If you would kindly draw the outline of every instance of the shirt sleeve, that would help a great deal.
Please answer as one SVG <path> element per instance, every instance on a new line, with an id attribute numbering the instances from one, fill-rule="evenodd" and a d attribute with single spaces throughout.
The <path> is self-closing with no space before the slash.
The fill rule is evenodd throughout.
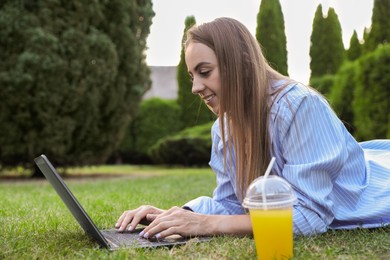
<path id="1" fill-rule="evenodd" d="M 210 165 L 216 175 L 216 179 L 217 185 L 213 193 L 212 198 L 204 196 L 195 199 L 185 204 L 184 206 L 188 207 L 195 212 L 205 214 L 219 214 L 224 215 L 241 214 L 245 214 L 244 210 L 239 199 L 237 197 L 237 192 L 235 184 L 236 183 L 235 176 L 235 172 L 230 170 L 230 167 L 224 168 L 223 161 L 223 145 L 220 136 L 218 119 L 212 128 L 212 137 L 213 141 L 211 154 Z M 235 167 L 235 162 L 232 162 L 233 170 Z M 227 155 L 229 161 L 229 154 L 228 156 Z"/>
<path id="2" fill-rule="evenodd" d="M 293 210 L 293 221 L 294 235 L 307 235 L 325 232 L 334 218 L 332 210 L 333 206 L 332 195 L 333 181 L 336 177 L 331 173 L 336 173 L 340 170 L 348 155 L 345 138 L 344 127 L 325 100 L 319 95 L 306 91 L 310 94 L 299 95 L 284 99 L 285 104 L 280 106 L 279 112 L 275 119 L 276 150 L 273 143 L 275 156 L 277 157 L 278 173 L 291 184 L 296 194 L 298 201 Z"/>

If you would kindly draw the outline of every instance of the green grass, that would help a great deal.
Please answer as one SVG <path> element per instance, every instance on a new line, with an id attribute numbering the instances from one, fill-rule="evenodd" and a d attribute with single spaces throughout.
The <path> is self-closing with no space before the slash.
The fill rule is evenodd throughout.
<path id="1" fill-rule="evenodd" d="M 256 259 L 254 240 L 250 237 L 219 237 L 205 243 L 192 243 L 171 248 L 145 249 L 128 249 L 112 252 L 101 248 L 84 233 L 52 188 L 45 180 L 24 181 L 15 182 L 6 181 L 0 182 L 0 259 L 138 259 Z M 124 210 L 138 207 L 143 204 L 150 204 L 163 208 L 168 208 L 174 205 L 181 205 L 194 198 L 202 195 L 211 196 L 215 183 L 215 178 L 210 169 L 193 169 L 117 166 L 104 166 L 73 169 L 68 172 L 69 176 L 83 174 L 101 174 L 112 173 L 122 175 L 110 178 L 66 178 L 68 185 L 99 228 L 111 228 Z M 386 228 L 370 230 L 330 231 L 326 234 L 310 237 L 300 237 L 294 240 L 294 259 L 390 259 L 390 227 Z"/>

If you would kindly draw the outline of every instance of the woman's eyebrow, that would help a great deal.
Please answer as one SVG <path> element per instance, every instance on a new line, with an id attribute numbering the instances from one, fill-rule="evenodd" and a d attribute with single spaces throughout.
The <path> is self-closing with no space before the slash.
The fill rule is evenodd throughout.
<path id="1" fill-rule="evenodd" d="M 194 67 L 194 71 L 198 70 L 199 67 L 203 65 L 208 65 L 212 63 L 209 62 L 200 62 Z"/>

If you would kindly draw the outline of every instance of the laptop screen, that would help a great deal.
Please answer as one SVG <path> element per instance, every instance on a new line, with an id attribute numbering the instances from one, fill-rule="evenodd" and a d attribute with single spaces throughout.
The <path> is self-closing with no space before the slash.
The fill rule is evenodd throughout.
<path id="1" fill-rule="evenodd" d="M 76 219 L 85 232 L 92 236 L 100 245 L 105 247 L 109 247 L 108 243 L 97 228 L 86 212 L 74 196 L 65 183 L 61 177 L 57 172 L 54 167 L 50 162 L 45 155 L 41 155 L 33 160 L 44 175 L 54 188 L 63 201 Z"/>

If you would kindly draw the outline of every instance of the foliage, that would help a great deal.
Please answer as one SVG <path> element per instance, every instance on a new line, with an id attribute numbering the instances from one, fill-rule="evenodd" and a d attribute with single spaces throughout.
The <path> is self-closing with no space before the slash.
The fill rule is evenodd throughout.
<path id="1" fill-rule="evenodd" d="M 281 7 L 279 0 L 262 0 L 260 6 L 259 12 L 257 16 L 257 20 L 256 37 L 258 41 L 262 47 L 264 54 L 271 66 L 281 73 L 281 74 L 288 75 L 287 55 L 286 38 L 285 32 L 284 19 Z"/>
<path id="2" fill-rule="evenodd" d="M 311 77 L 319 77 L 328 74 L 335 74 L 344 61 L 345 53 L 342 38 L 341 28 L 338 17 L 333 8 L 329 8 L 326 18 L 324 18 L 321 5 L 318 5 L 313 22 L 313 27 L 311 37 L 310 57 L 311 57 L 310 65 L 311 73 Z"/>
<path id="3" fill-rule="evenodd" d="M 350 40 L 350 46 L 346 53 L 348 60 L 353 61 L 359 58 L 362 54 L 362 46 L 359 41 L 358 36 L 355 30 Z"/>
<path id="4" fill-rule="evenodd" d="M 210 122 L 203 125 L 199 125 L 191 128 L 187 128 L 175 135 L 166 137 L 161 139 L 150 149 L 149 154 L 155 163 L 177 165 L 183 165 L 187 166 L 192 165 L 207 165 L 210 159 L 211 143 L 211 127 L 214 122 Z"/>
<path id="5" fill-rule="evenodd" d="M 125 129 L 135 113 L 142 95 L 150 85 L 149 70 L 145 63 L 146 38 L 154 15 L 151 0 L 127 1 L 123 0 L 101 1 L 66 1 L 54 0 L 50 1 L 3 1 L 0 10 L 0 96 L 0 165 L 30 164 L 33 158 L 43 152 L 60 164 L 86 164 L 103 162 L 120 143 Z"/>
<path id="6" fill-rule="evenodd" d="M 335 75 L 334 75 L 327 74 L 320 77 L 314 77 L 310 78 L 310 86 L 314 87 L 317 91 L 326 96 L 328 96 L 328 95 L 331 90 L 334 83 L 335 77 Z"/>
<path id="7" fill-rule="evenodd" d="M 390 42 L 390 18 L 389 20 L 390 12 L 390 1 L 386 0 L 374 0 L 373 14 L 371 20 L 371 27 L 365 38 L 364 49 L 365 53 L 372 51 L 376 49 L 378 45 L 385 44 Z"/>
<path id="8" fill-rule="evenodd" d="M 189 76 L 187 67 L 185 61 L 185 48 L 184 44 L 186 39 L 186 33 L 189 28 L 196 24 L 195 16 L 188 16 L 185 20 L 185 27 L 183 36 L 182 41 L 182 47 L 180 57 L 180 61 L 177 68 L 178 94 L 178 102 L 181 108 L 180 120 L 182 124 L 183 128 L 190 127 L 197 125 L 203 124 L 214 120 L 214 117 L 212 113 L 198 96 L 193 95 L 191 90 L 192 88 L 192 82 Z"/>
<path id="9" fill-rule="evenodd" d="M 176 133 L 182 129 L 180 122 L 180 108 L 176 101 L 177 100 L 166 100 L 158 98 L 151 98 L 141 102 L 138 115 L 136 117 L 129 126 L 125 137 L 116 156 L 120 158 L 122 162 L 139 164 L 142 163 L 150 162 L 150 159 L 147 153 L 149 148 L 157 142 L 161 138 Z"/>
<path id="10" fill-rule="evenodd" d="M 356 138 L 363 140 L 386 138 L 390 138 L 390 68 L 390 45 L 388 44 L 379 47 L 373 52 L 369 53 L 361 58 L 359 61 L 360 71 L 359 71 L 356 89 L 354 95 L 353 109 L 354 117 L 354 124 L 356 127 Z"/>
<path id="11" fill-rule="evenodd" d="M 331 104 L 333 108 L 348 130 L 353 135 L 355 130 L 354 123 L 354 116 L 353 112 L 352 105 L 354 98 L 354 92 L 357 85 L 357 76 L 359 67 L 357 62 L 348 62 L 343 64 L 343 65 L 335 76 L 334 82 L 330 92 L 329 97 Z"/>

